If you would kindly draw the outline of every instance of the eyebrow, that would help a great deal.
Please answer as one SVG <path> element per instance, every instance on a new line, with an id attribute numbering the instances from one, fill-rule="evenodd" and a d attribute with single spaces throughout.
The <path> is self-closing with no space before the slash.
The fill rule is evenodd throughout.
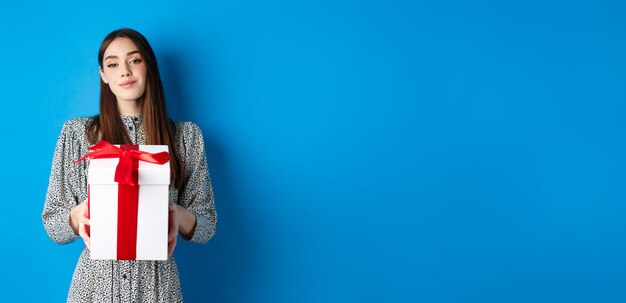
<path id="1" fill-rule="evenodd" d="M 110 55 L 106 57 L 102 60 L 105 61 L 108 59 L 112 59 L 117 58 L 119 57 L 114 55 Z M 125 55 L 129 56 L 136 53 L 139 53 L 139 50 L 135 50 L 130 52 L 129 52 Z"/>

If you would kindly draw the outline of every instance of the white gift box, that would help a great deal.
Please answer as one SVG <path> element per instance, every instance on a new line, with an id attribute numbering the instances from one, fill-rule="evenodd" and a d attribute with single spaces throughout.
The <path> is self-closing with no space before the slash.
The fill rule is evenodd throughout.
<path id="1" fill-rule="evenodd" d="M 168 207 L 170 176 L 170 168 L 169 161 L 161 165 L 142 161 L 138 161 L 138 207 L 137 211 L 136 260 L 167 260 L 168 213 Z M 90 259 L 117 260 L 118 206 L 118 183 L 114 181 L 116 169 L 120 158 L 105 158 L 103 159 L 90 159 L 88 171 L 89 196 L 90 234 L 91 240 Z M 138 145 L 140 151 L 145 151 L 151 153 L 168 152 L 168 145 Z"/>

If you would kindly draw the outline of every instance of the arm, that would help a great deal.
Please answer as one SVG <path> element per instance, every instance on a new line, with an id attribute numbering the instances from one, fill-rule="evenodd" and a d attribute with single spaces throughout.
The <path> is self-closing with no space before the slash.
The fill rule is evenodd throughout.
<path id="1" fill-rule="evenodd" d="M 77 202 L 76 198 L 72 191 L 70 181 L 70 176 L 74 176 L 78 173 L 76 167 L 72 166 L 71 161 L 72 150 L 74 149 L 75 139 L 72 134 L 70 122 L 66 122 L 57 141 L 52 163 L 52 168 L 42 216 L 44 227 L 50 238 L 55 242 L 62 244 L 73 242 L 78 237 L 74 232 L 70 224 L 70 213 L 72 208 L 76 206 Z"/>
<path id="2" fill-rule="evenodd" d="M 217 215 L 214 204 L 213 190 L 209 175 L 203 137 L 200 128 L 195 124 L 189 123 L 183 127 L 182 141 L 185 148 L 185 155 L 181 154 L 184 163 L 185 173 L 185 178 L 183 187 L 179 193 L 178 200 L 179 209 L 183 210 L 177 212 L 180 219 L 180 228 L 181 236 L 186 240 L 198 243 L 206 243 L 214 234 L 216 229 Z"/>

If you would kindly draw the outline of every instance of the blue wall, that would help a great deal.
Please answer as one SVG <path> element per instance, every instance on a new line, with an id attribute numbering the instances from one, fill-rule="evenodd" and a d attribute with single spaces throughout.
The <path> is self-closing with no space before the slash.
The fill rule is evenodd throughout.
<path id="1" fill-rule="evenodd" d="M 343 1 L 320 0 L 316 1 L 212 1 L 204 2 L 172 1 L 20 3 L 5 1 L 0 5 L 0 99 L 2 103 L 4 219 L 0 221 L 5 232 L 0 255 L 3 270 L 0 292 L 3 301 L 64 301 L 82 242 L 61 246 L 49 241 L 40 219 L 54 146 L 64 120 L 96 113 L 98 98 L 97 50 L 102 39 L 112 29 L 131 26 L 145 34 L 157 53 L 171 113 L 176 120 L 193 120 L 203 128 L 219 216 L 218 233 L 206 246 L 180 243 L 176 252 L 187 302 L 624 302 L 626 298 L 626 219 L 626 147 L 624 137 L 626 129 L 626 7 L 622 1 Z"/>

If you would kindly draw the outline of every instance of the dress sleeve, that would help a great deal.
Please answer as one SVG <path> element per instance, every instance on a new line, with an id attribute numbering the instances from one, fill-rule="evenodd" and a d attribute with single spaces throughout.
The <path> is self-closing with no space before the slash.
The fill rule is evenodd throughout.
<path id="1" fill-rule="evenodd" d="M 206 243 L 214 234 L 216 229 L 217 215 L 214 203 L 214 198 L 212 186 L 207 165 L 207 161 L 203 137 L 200 129 L 195 123 L 186 123 L 188 127 L 184 127 L 183 142 L 185 153 L 181 156 L 184 163 L 185 177 L 181 191 L 178 196 L 178 204 L 194 214 L 196 217 L 196 225 L 191 238 L 183 238 L 197 243 Z"/>
<path id="2" fill-rule="evenodd" d="M 77 165 L 72 165 L 73 156 L 77 148 L 74 148 L 76 141 L 72 134 L 71 126 L 71 122 L 67 121 L 64 125 L 57 142 L 53 158 L 51 172 L 42 217 L 44 227 L 50 238 L 55 242 L 60 244 L 64 244 L 72 242 L 79 237 L 74 233 L 69 223 L 70 211 L 73 206 L 77 205 L 77 200 L 73 192 L 71 185 L 72 176 L 77 176 Z"/>

